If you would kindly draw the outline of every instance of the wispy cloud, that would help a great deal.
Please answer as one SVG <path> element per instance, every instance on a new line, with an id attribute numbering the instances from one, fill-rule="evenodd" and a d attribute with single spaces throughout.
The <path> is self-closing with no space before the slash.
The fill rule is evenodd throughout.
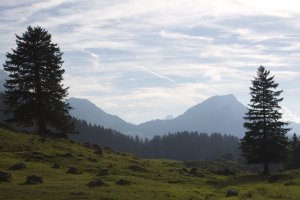
<path id="1" fill-rule="evenodd" d="M 300 109 L 295 100 L 298 93 L 296 86 L 300 84 L 299 75 L 300 53 L 299 39 L 300 26 L 299 3 L 293 0 L 280 1 L 242 0 L 209 1 L 205 0 L 175 0 L 169 1 L 127 0 L 95 1 L 72 0 L 20 1 L 0 1 L 0 61 L 4 62 L 6 52 L 15 47 L 15 33 L 20 34 L 25 31 L 25 27 L 29 25 L 40 25 L 47 29 L 53 36 L 53 41 L 59 45 L 64 54 L 66 72 L 65 77 L 66 85 L 71 86 L 70 95 L 90 99 L 108 112 L 119 115 L 132 122 L 140 122 L 154 118 L 164 118 L 167 114 L 178 115 L 186 109 L 212 95 L 234 93 L 245 105 L 249 100 L 248 91 L 250 80 L 255 74 L 256 68 L 260 65 L 266 65 L 280 82 L 280 86 L 286 93 L 288 102 L 284 101 L 284 106 L 296 113 L 300 113 Z"/>

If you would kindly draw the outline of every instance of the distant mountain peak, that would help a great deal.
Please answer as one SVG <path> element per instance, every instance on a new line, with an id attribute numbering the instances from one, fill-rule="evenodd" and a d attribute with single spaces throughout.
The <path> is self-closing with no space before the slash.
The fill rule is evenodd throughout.
<path id="1" fill-rule="evenodd" d="M 208 102 L 212 102 L 217 101 L 217 102 L 221 101 L 226 102 L 226 103 L 231 101 L 234 102 L 238 101 L 236 97 L 232 94 L 228 94 L 226 95 L 216 95 L 209 98 L 202 102 L 203 103 Z"/>
<path id="2" fill-rule="evenodd" d="M 172 115 L 168 115 L 163 119 L 165 120 L 169 120 L 174 119 L 174 116 Z"/>
<path id="3" fill-rule="evenodd" d="M 83 99 L 71 97 L 67 100 L 73 108 L 70 112 L 71 115 L 79 119 L 83 119 L 90 123 L 100 125 L 106 128 L 111 128 L 121 132 L 127 133 L 134 132 L 135 128 L 135 126 L 125 121 L 119 117 L 115 115 L 109 114 L 104 111 L 88 100 L 87 99 Z"/>

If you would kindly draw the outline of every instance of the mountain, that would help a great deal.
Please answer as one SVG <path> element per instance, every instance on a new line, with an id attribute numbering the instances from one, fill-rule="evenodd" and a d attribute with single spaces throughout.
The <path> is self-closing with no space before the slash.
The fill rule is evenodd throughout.
<path id="1" fill-rule="evenodd" d="M 117 116 L 111 115 L 105 112 L 89 101 L 85 99 L 70 98 L 68 101 L 74 109 L 69 113 L 73 116 L 79 119 L 83 119 L 93 124 L 99 124 L 107 128 L 112 128 L 123 133 L 130 134 L 135 134 L 146 137 L 151 137 L 155 135 L 160 135 L 171 132 L 184 131 L 186 130 L 211 133 L 215 132 L 231 134 L 237 136 L 242 136 L 244 132 L 243 123 L 243 118 L 246 108 L 232 95 L 227 95 L 223 96 L 214 96 L 201 103 L 194 106 L 181 115 L 175 118 L 170 118 L 162 120 L 155 120 L 136 125 L 131 124 L 122 119 Z"/>
<path id="2" fill-rule="evenodd" d="M 70 112 L 70 114 L 74 117 L 78 119 L 83 119 L 88 122 L 92 124 L 100 125 L 106 128 L 111 128 L 117 131 L 118 131 L 129 134 L 140 134 L 134 130 L 136 130 L 136 126 L 125 121 L 119 117 L 114 115 L 109 114 L 105 112 L 94 104 L 92 103 L 88 100 L 87 99 L 69 98 L 67 101 L 71 106 L 73 108 Z"/>
<path id="3" fill-rule="evenodd" d="M 245 130 L 243 126 L 243 117 L 246 111 L 246 107 L 237 100 L 235 96 L 230 94 L 231 95 L 218 96 L 214 96 L 192 107 L 182 114 L 175 118 L 170 117 L 160 120 L 154 120 L 136 125 L 129 123 L 117 116 L 108 114 L 89 101 L 85 99 L 70 98 L 68 101 L 74 109 L 71 111 L 71 115 L 79 119 L 83 119 L 90 123 L 104 126 L 106 128 L 110 128 L 126 134 L 134 135 L 138 135 L 141 137 L 151 137 L 155 135 L 161 135 L 172 132 L 185 131 L 194 131 L 210 133 L 214 133 L 214 132 L 233 135 L 241 138 L 244 134 Z M 300 124 L 291 122 L 289 127 L 293 128 L 290 134 L 295 132 L 299 134 L 300 132 Z"/>
<path id="4" fill-rule="evenodd" d="M 138 125 L 138 129 L 142 131 L 145 135 L 150 136 L 154 134 L 162 134 L 170 132 L 183 131 L 185 130 L 212 133 L 214 132 L 231 134 L 237 136 L 242 136 L 245 130 L 243 127 L 243 118 L 246 108 L 232 95 L 227 95 L 223 96 L 214 96 L 208 99 L 201 103 L 194 106 L 181 115 L 173 119 L 169 120 L 157 120 L 143 123 Z"/>

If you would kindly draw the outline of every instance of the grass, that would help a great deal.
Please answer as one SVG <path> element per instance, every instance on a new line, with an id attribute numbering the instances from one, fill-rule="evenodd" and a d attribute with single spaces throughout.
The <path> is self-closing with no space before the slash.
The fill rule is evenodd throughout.
<path id="1" fill-rule="evenodd" d="M 234 162 L 215 162 L 203 161 L 183 162 L 168 160 L 142 159 L 130 154 L 121 153 L 105 148 L 102 155 L 96 154 L 95 150 L 64 139 L 42 139 L 36 135 L 19 133 L 0 128 L 0 171 L 10 172 L 12 176 L 11 182 L 0 182 L 0 200 L 24 199 L 65 200 L 71 199 L 82 200 L 95 199 L 110 200 L 141 199 L 145 200 L 159 199 L 186 200 L 253 199 L 257 200 L 276 199 L 283 199 L 298 200 L 300 196 L 299 186 L 300 182 L 300 171 L 290 171 L 266 175 L 260 175 L 248 172 L 243 172 L 243 166 Z M 217 175 L 213 169 L 229 167 L 235 170 L 239 174 L 228 176 Z M 33 174 L 42 176 L 43 183 L 35 185 L 25 184 L 26 177 Z M 89 187 L 88 183 L 97 178 L 101 178 L 105 185 L 97 187 Z M 26 162 L 26 168 L 19 170 L 10 170 L 11 166 L 18 162 Z M 225 197 L 227 189 L 236 189 L 240 194 L 235 197 Z M 83 173 L 79 174 L 69 174 L 65 172 L 72 166 L 77 168 Z M 109 175 L 100 177 L 96 175 L 100 169 L 108 169 Z M 120 186 L 115 183 L 121 179 L 127 180 L 129 184 Z M 193 176 L 189 173 L 192 167 L 197 167 L 197 175 Z M 269 177 L 275 175 L 279 177 L 272 183 L 268 183 Z M 60 169 L 52 169 L 54 163 L 60 164 Z M 294 184 L 284 185 L 289 182 Z"/>

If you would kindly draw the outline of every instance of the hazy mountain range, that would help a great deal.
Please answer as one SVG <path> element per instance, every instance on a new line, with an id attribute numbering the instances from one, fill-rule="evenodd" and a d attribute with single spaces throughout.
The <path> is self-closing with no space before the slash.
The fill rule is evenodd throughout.
<path id="1" fill-rule="evenodd" d="M 77 118 L 85 120 L 93 124 L 99 124 L 107 128 L 112 128 L 123 133 L 130 134 L 135 134 L 147 137 L 151 137 L 154 135 L 160 135 L 171 132 L 182 131 L 188 130 L 189 131 L 195 131 L 211 133 L 215 132 L 224 133 L 240 136 L 244 134 L 243 121 L 242 115 L 243 116 L 246 110 L 246 108 L 232 95 L 227 95 L 223 96 L 214 96 L 199 104 L 194 106 L 178 117 L 170 119 L 156 120 L 149 121 L 138 125 L 136 125 L 129 123 L 117 116 L 111 115 L 105 112 L 87 100 L 85 99 L 70 98 L 68 101 L 74 109 L 71 111 L 71 115 Z"/>
<path id="2" fill-rule="evenodd" d="M 74 109 L 70 112 L 74 117 L 85 120 L 93 124 L 99 124 L 107 128 L 111 128 L 126 134 L 136 134 L 145 137 L 151 137 L 154 135 L 160 135 L 171 132 L 182 131 L 188 130 L 189 131 L 194 131 L 210 133 L 216 132 L 229 134 L 240 137 L 244 135 L 245 130 L 243 126 L 243 117 L 246 111 L 246 107 L 242 104 L 231 94 L 230 95 L 218 96 L 214 96 L 192 107 L 182 114 L 175 118 L 159 120 L 154 120 L 136 125 L 129 123 L 117 116 L 108 114 L 89 101 L 85 99 L 70 98 L 68 101 Z M 292 132 L 299 133 L 300 128 L 300 124 L 294 123 L 289 124 L 293 128 Z"/>
<path id="3" fill-rule="evenodd" d="M 129 123 L 117 116 L 109 114 L 104 111 L 86 99 L 70 98 L 67 100 L 73 108 L 70 113 L 74 118 L 83 119 L 92 124 L 101 125 L 106 128 L 110 128 L 126 134 L 134 135 L 138 135 L 142 137 L 151 137 L 154 135 L 160 135 L 171 132 L 184 131 L 194 131 L 210 133 L 214 133 L 214 132 L 234 135 L 235 136 L 240 137 L 244 135 L 245 130 L 243 126 L 243 117 L 246 111 L 246 107 L 241 103 L 232 94 L 221 96 L 214 96 L 192 107 L 182 114 L 174 118 L 170 117 L 163 119 L 153 120 L 137 125 Z M 7 79 L 7 74 L 2 70 L 0 70 L 0 90 L 3 90 L 3 84 L 6 77 Z M 291 122 L 290 127 L 293 128 L 291 132 L 300 133 L 300 124 Z"/>

